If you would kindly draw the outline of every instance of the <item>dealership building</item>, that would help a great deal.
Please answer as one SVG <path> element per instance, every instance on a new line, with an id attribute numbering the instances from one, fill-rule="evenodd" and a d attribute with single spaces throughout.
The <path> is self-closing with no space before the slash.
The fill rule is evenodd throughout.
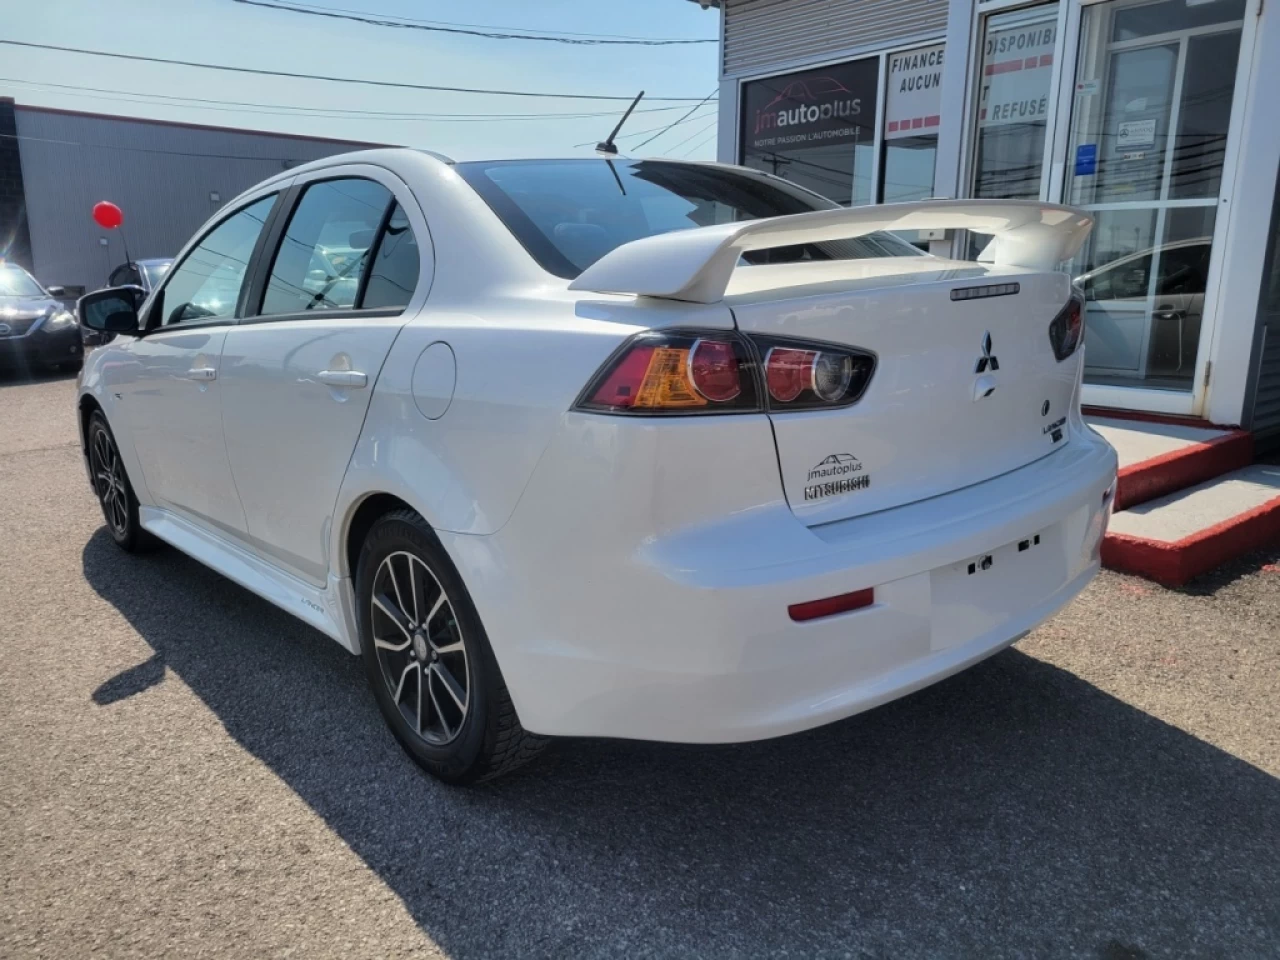
<path id="1" fill-rule="evenodd" d="M 201 224 L 243 190 L 277 173 L 311 160 L 369 146 L 364 143 L 64 111 L 17 104 L 11 98 L 0 98 L 0 258 L 21 264 L 46 285 L 61 285 L 72 293 L 104 286 L 114 267 L 126 262 L 125 245 L 132 260 L 174 257 Z M 103 199 L 117 204 L 124 212 L 123 230 L 102 230 L 92 219 L 92 206 Z"/>
<path id="2" fill-rule="evenodd" d="M 1075 205 L 1091 213 L 1096 225 L 1085 247 L 1069 267 L 1087 297 L 1086 405 L 1244 425 L 1260 433 L 1280 430 L 1280 248 L 1276 245 L 1280 158 L 1280 4 L 1256 0 L 804 0 L 695 0 L 721 10 L 718 158 L 779 174 L 847 205 L 942 197 L 1030 199 Z M 937 253 L 970 258 L 982 248 L 981 238 L 942 232 L 914 238 Z"/>

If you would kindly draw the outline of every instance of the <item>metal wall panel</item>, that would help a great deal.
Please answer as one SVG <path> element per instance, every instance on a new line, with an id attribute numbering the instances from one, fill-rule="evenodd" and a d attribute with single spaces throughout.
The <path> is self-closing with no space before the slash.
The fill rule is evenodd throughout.
<path id="1" fill-rule="evenodd" d="M 93 289 L 105 284 L 110 269 L 126 260 L 120 232 L 99 229 L 90 216 L 94 202 L 108 199 L 123 208 L 130 255 L 135 259 L 173 256 L 211 214 L 248 187 L 284 170 L 320 157 L 362 148 L 360 144 L 294 138 L 262 133 L 217 130 L 105 117 L 53 112 L 19 105 L 16 112 L 35 274 L 44 284 L 75 285 Z"/>
<path id="2" fill-rule="evenodd" d="M 723 10 L 723 75 L 732 76 L 767 72 L 782 66 L 833 58 L 851 52 L 926 37 L 942 36 L 947 28 L 948 0 L 725 0 Z"/>
<path id="3" fill-rule="evenodd" d="M 1280 432 L 1280 312 L 1270 317 L 1270 322 L 1265 331 L 1252 416 L 1251 429 L 1260 434 Z"/>
<path id="4" fill-rule="evenodd" d="M 1280 174 L 1277 174 L 1275 192 L 1271 199 L 1271 228 L 1267 238 L 1266 254 L 1262 261 L 1262 281 L 1258 295 L 1258 323 L 1253 342 L 1252 368 L 1244 387 L 1244 425 L 1255 434 L 1268 436 L 1268 440 L 1280 439 Z"/>
<path id="5" fill-rule="evenodd" d="M 1246 385 L 1245 425 L 1259 435 L 1269 435 L 1272 440 L 1280 435 L 1280 178 L 1272 199 L 1271 226 L 1261 279 L 1253 370 Z"/>

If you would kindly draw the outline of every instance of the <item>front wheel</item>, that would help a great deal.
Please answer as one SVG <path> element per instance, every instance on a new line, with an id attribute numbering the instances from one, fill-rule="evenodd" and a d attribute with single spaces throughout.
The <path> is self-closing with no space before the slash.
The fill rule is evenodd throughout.
<path id="1" fill-rule="evenodd" d="M 154 548 L 159 542 L 139 525 L 138 503 L 119 453 L 118 446 L 103 414 L 96 410 L 91 416 L 88 427 L 88 455 L 94 490 L 99 500 L 107 527 L 112 537 L 121 548 L 129 552 L 142 552 Z"/>
<path id="2" fill-rule="evenodd" d="M 379 519 L 363 544 L 357 571 L 357 596 L 362 652 L 366 673 L 381 712 L 405 751 L 424 769 L 448 783 L 467 783 L 496 777 L 528 761 L 540 751 L 546 740 L 523 731 L 477 612 L 460 579 L 429 526 L 413 511 L 398 510 Z"/>

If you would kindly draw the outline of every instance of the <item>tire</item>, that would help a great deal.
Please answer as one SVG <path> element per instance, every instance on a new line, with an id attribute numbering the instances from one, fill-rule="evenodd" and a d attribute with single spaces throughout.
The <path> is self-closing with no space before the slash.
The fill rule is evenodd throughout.
<path id="1" fill-rule="evenodd" d="M 467 784 L 498 777 L 531 760 L 545 745 L 548 739 L 524 732 L 472 599 L 429 525 L 412 510 L 391 511 L 376 522 L 364 541 L 357 566 L 356 594 L 362 656 L 368 681 L 386 722 L 405 751 L 421 768 L 449 784 Z"/>
<path id="2" fill-rule="evenodd" d="M 120 456 L 118 446 L 103 414 L 96 410 L 90 417 L 87 444 L 93 488 L 101 506 L 108 531 L 118 546 L 130 553 L 146 552 L 155 549 L 160 541 L 140 527 L 137 499 Z"/>

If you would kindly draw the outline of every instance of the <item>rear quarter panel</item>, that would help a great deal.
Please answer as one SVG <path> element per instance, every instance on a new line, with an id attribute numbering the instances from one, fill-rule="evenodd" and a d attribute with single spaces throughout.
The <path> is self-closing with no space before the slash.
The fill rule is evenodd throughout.
<path id="1" fill-rule="evenodd" d="M 706 306 L 629 298 L 579 297 L 556 290 L 543 290 L 470 303 L 431 304 L 402 331 L 379 377 L 362 434 L 353 455 L 335 511 L 333 557 L 338 558 L 339 576 L 347 576 L 345 541 L 351 518 L 366 497 L 387 492 L 412 505 L 436 530 L 455 534 L 486 535 L 499 531 L 511 516 L 537 463 L 588 381 L 627 338 L 646 329 L 680 326 L 731 330 L 733 317 L 724 305 Z M 438 419 L 428 419 L 414 394 L 414 372 L 424 351 L 436 343 L 448 343 L 455 361 L 455 384 L 446 410 Z"/>

